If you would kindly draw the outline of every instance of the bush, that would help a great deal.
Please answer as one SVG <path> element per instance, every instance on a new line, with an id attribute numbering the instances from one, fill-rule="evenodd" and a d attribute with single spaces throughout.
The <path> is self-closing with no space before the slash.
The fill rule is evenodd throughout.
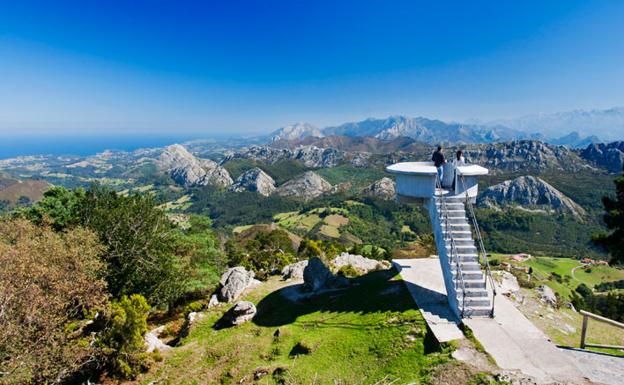
<path id="1" fill-rule="evenodd" d="M 144 336 L 147 331 L 147 317 L 150 307 L 144 297 L 138 294 L 134 294 L 129 297 L 124 296 L 118 301 L 112 303 L 106 315 L 107 324 L 105 330 L 96 342 L 107 357 L 107 365 L 111 373 L 123 378 L 132 379 L 148 368 L 148 359 L 149 355 L 144 352 Z"/>
<path id="2" fill-rule="evenodd" d="M 346 277 L 351 278 L 356 277 L 362 275 L 362 271 L 356 268 L 351 265 L 344 265 L 338 270 L 337 274 Z"/>
<path id="3" fill-rule="evenodd" d="M 0 374 L 0 384 L 40 384 L 66 381 L 73 374 L 89 362 L 94 362 L 97 357 L 97 349 L 89 343 L 91 338 L 86 330 L 97 311 L 103 309 L 107 303 L 104 280 L 100 278 L 105 268 L 98 257 L 103 250 L 94 233 L 81 228 L 75 228 L 64 233 L 57 233 L 47 227 L 40 227 L 22 219 L 0 219 Z"/>

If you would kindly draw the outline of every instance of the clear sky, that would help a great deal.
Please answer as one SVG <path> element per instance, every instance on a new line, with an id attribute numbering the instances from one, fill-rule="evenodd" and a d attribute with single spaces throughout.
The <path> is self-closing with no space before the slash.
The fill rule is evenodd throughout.
<path id="1" fill-rule="evenodd" d="M 296 121 L 307 121 L 321 127 L 373 116 L 384 117 L 393 114 L 449 119 L 512 117 L 531 113 L 624 106 L 624 1 L 293 1 L 113 1 L 24 1 L 0 0 L 0 134 L 28 133 L 132 133 L 211 135 L 266 132 Z"/>

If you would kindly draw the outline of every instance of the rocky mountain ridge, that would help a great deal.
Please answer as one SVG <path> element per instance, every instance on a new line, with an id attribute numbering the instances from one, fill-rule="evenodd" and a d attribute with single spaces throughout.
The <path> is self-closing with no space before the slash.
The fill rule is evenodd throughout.
<path id="1" fill-rule="evenodd" d="M 257 166 L 246 171 L 238 177 L 234 183 L 229 188 L 230 191 L 238 192 L 247 191 L 256 192 L 264 196 L 268 196 L 274 192 L 276 188 L 274 179 Z"/>
<path id="2" fill-rule="evenodd" d="M 479 195 L 477 204 L 482 207 L 493 208 L 498 209 L 510 207 L 518 208 L 533 212 L 555 213 L 559 213 L 572 215 L 581 220 L 586 214 L 585 210 L 571 199 L 540 178 L 532 176 L 522 176 L 512 180 L 508 180 L 488 188 Z"/>
<path id="3" fill-rule="evenodd" d="M 616 173 L 622 171 L 624 168 L 624 141 L 619 141 L 606 144 L 602 143 L 596 143 L 590 145 L 580 152 L 580 156 L 596 165 L 596 166 L 606 168 L 608 171 Z"/>
<path id="4" fill-rule="evenodd" d="M 207 159 L 199 159 L 192 155 L 184 146 L 177 144 L 166 147 L 157 160 L 157 165 L 164 171 L 177 183 L 185 187 L 191 187 L 211 185 L 226 187 L 232 184 L 233 182 L 228 172 L 222 167 L 215 162 Z"/>

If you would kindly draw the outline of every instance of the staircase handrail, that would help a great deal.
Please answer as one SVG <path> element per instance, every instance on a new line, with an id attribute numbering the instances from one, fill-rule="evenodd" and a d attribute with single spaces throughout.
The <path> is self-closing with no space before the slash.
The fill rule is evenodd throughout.
<path id="1" fill-rule="evenodd" d="M 442 193 L 443 189 L 442 188 L 441 181 L 438 174 L 436 176 L 436 190 L 440 191 L 441 196 L 439 196 L 442 207 L 442 212 L 444 216 L 445 226 L 446 233 L 444 237 L 444 241 L 446 241 L 446 237 L 450 237 L 451 247 L 451 258 L 455 257 L 456 270 L 457 274 L 460 278 L 460 283 L 462 291 L 462 303 L 460 315 L 462 319 L 464 317 L 465 309 L 466 289 L 461 268 L 461 262 L 455 245 L 455 241 L 453 237 L 452 231 L 449 231 L 449 221 L 448 212 L 445 199 Z M 446 252 L 446 242 L 444 242 L 444 247 Z M 454 283 L 455 289 L 457 289 L 457 285 Z M 438 219 L 442 219 L 440 214 Z M 434 201 L 434 208 L 435 206 L 435 199 Z"/>
<path id="2" fill-rule="evenodd" d="M 463 174 L 457 170 L 461 180 L 462 186 L 465 192 L 466 201 L 466 205 L 470 214 L 471 219 L 481 254 L 483 255 L 486 268 L 486 274 L 484 278 L 485 283 L 487 288 L 487 283 L 488 279 L 489 279 L 493 294 L 492 299 L 491 313 L 490 316 L 493 317 L 495 308 L 495 298 L 497 294 L 496 287 L 491 271 L 488 256 L 484 246 L 484 244 L 480 229 L 473 207 L 472 203 L 469 198 L 468 190 L 466 187 L 465 179 Z"/>

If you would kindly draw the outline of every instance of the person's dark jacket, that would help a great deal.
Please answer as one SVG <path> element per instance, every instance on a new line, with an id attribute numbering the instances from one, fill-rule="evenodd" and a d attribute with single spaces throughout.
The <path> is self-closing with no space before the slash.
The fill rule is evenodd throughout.
<path id="1" fill-rule="evenodd" d="M 432 156 L 432 160 L 434 163 L 435 167 L 439 167 L 445 163 L 445 159 L 443 153 L 440 151 L 436 150 L 433 154 Z"/>

